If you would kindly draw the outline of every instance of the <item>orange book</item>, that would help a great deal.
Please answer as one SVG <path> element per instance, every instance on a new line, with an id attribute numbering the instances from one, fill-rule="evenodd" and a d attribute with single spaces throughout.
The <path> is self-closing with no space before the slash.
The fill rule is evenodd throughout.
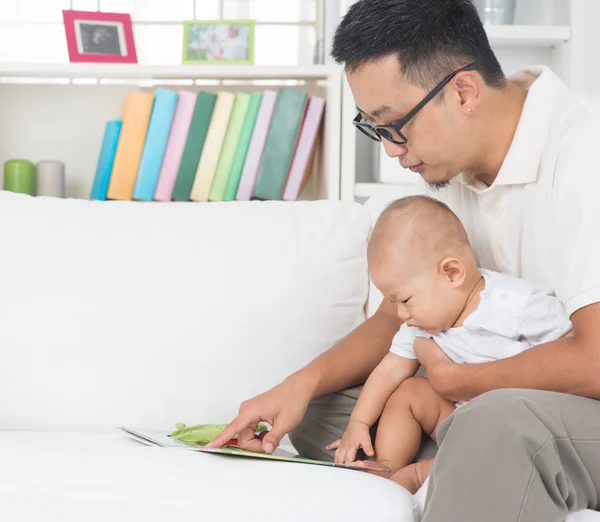
<path id="1" fill-rule="evenodd" d="M 149 121 L 153 106 L 154 98 L 153 94 L 134 91 L 130 91 L 125 99 L 122 118 L 123 122 L 110 179 L 107 195 L 107 199 L 120 200 L 132 200 L 138 169 L 144 146 Z"/>

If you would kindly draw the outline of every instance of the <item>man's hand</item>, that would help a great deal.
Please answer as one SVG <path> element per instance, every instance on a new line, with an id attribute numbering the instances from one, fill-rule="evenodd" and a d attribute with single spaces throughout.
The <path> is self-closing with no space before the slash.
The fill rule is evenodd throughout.
<path id="1" fill-rule="evenodd" d="M 342 438 L 326 446 L 327 450 L 336 449 L 334 460 L 335 464 L 352 464 L 356 459 L 356 453 L 361 447 L 366 455 L 371 457 L 374 456 L 374 452 L 370 435 L 370 426 L 364 422 L 351 420 Z"/>
<path id="2" fill-rule="evenodd" d="M 224 429 L 222 433 L 207 445 L 208 448 L 217 448 L 222 446 L 238 434 L 238 444 L 240 448 L 258 452 L 272 453 L 280 443 L 281 438 L 294 429 L 301 421 L 307 409 L 311 396 L 302 382 L 292 376 L 277 386 L 264 393 L 242 403 L 239 410 L 239 415 Z M 262 421 L 267 422 L 273 427 L 269 432 L 257 435 L 255 434 L 258 424 Z"/>
<path id="3" fill-rule="evenodd" d="M 456 364 L 449 358 L 432 338 L 417 337 L 414 342 L 414 350 L 418 360 L 423 367 L 427 375 L 428 380 L 435 391 L 441 396 L 449 400 L 459 400 L 460 397 L 455 396 L 455 392 L 463 365 Z"/>

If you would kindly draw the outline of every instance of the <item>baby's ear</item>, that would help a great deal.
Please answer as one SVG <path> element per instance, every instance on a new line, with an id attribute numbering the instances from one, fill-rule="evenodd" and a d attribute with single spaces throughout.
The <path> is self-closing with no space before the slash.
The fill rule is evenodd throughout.
<path id="1" fill-rule="evenodd" d="M 446 258 L 441 261 L 440 266 L 440 275 L 443 275 L 449 282 L 455 286 L 461 285 L 464 280 L 466 276 L 464 266 L 458 259 L 454 258 Z"/>

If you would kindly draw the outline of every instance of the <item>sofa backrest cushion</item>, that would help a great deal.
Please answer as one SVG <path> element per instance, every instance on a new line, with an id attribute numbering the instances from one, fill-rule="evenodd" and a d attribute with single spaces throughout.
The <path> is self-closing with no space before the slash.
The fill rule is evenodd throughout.
<path id="1" fill-rule="evenodd" d="M 175 423 L 225 423 L 235 416 L 240 402 L 273 386 L 337 342 L 363 321 L 369 285 L 365 251 L 371 223 L 368 213 L 360 204 L 325 201 L 308 202 L 164 203 L 105 202 L 43 198 L 0 192 L 0 355 L 0 429 L 104 430 L 123 425 L 160 429 L 173 429 Z"/>

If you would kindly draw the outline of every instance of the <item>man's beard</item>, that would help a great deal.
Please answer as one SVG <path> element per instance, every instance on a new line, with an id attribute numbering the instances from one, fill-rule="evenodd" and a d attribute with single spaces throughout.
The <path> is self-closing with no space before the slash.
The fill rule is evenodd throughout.
<path id="1" fill-rule="evenodd" d="M 434 191 L 439 191 L 451 185 L 451 184 L 453 180 L 457 175 L 450 172 L 448 172 L 446 178 L 442 181 L 437 182 L 433 183 L 427 182 L 429 187 Z"/>
<path id="2" fill-rule="evenodd" d="M 441 182 L 433 183 L 428 183 L 429 188 L 436 192 L 441 190 L 447 187 L 451 184 L 451 180 L 446 180 Z"/>

